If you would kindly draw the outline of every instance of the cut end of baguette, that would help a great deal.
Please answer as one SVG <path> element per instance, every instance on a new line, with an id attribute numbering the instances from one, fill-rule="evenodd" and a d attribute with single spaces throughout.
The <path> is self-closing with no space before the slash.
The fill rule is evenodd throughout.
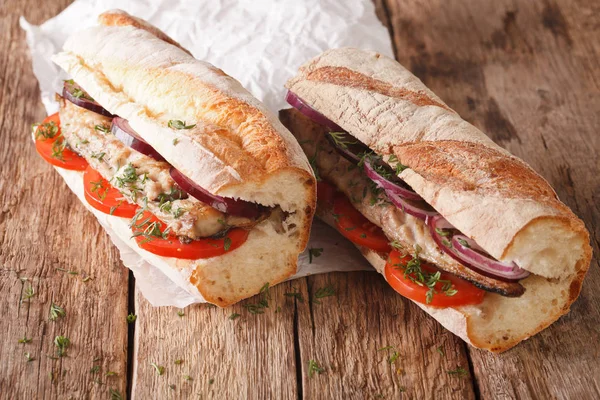
<path id="1" fill-rule="evenodd" d="M 456 308 L 437 308 L 414 302 L 418 306 L 434 318 L 447 329 L 468 343 L 475 347 L 498 353 L 506 351 L 546 328 L 569 311 L 570 306 L 575 300 L 579 294 L 585 273 L 585 268 L 569 279 L 553 280 L 533 275 L 521 282 L 526 288 L 525 294 L 520 297 L 512 298 L 505 297 L 492 293 L 486 293 L 484 300 L 481 304 Z M 386 262 L 379 254 L 369 249 L 358 247 L 362 254 L 379 272 L 383 274 Z"/>
<path id="2" fill-rule="evenodd" d="M 298 253 L 297 243 L 302 231 L 298 228 L 303 222 L 300 215 L 290 215 L 280 224 L 279 217 L 269 218 L 253 228 L 250 232 L 247 242 L 239 248 L 229 254 L 204 260 L 196 260 L 193 265 L 193 269 L 189 278 L 189 282 L 196 287 L 202 296 L 209 302 L 222 307 L 228 306 L 258 293 L 265 284 L 272 286 L 287 279 L 296 272 Z"/>
<path id="3" fill-rule="evenodd" d="M 583 267 L 586 271 L 590 263 L 592 250 L 589 244 L 589 235 L 582 222 L 576 218 L 540 217 L 533 220 L 520 230 L 506 249 L 502 261 L 512 261 L 521 267 L 533 273 L 547 278 L 560 279 L 565 279 L 579 272 Z"/>

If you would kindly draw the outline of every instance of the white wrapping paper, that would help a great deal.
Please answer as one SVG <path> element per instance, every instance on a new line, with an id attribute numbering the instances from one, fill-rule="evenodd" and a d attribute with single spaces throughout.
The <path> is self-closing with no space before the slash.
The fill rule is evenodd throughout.
<path id="1" fill-rule="evenodd" d="M 60 14 L 39 26 L 31 25 L 22 17 L 20 22 L 27 35 L 27 40 L 31 53 L 34 73 L 39 82 L 42 101 L 49 114 L 58 111 L 53 94 L 62 90 L 62 80 L 67 78 L 66 74 L 50 61 L 50 56 L 60 50 L 66 38 L 76 30 L 95 25 L 98 14 L 110 9 L 120 8 L 155 25 L 179 42 L 197 58 L 214 64 L 241 82 L 253 95 L 261 100 L 275 113 L 280 109 L 289 107 L 285 101 L 284 82 L 294 75 L 300 65 L 326 49 L 347 46 L 376 50 L 393 57 L 390 39 L 387 31 L 378 20 L 371 0 L 246 0 L 153 0 L 77 0 Z M 300 256 L 298 272 L 293 278 L 327 272 L 371 269 L 369 265 L 349 242 L 323 223 L 315 220 L 308 248 L 322 248 L 324 252 L 309 263 L 308 250 Z M 182 306 L 205 301 L 200 297 L 194 296 L 179 287 L 112 234 L 111 239 L 119 249 L 124 265 L 134 271 L 138 288 L 153 306 Z"/>

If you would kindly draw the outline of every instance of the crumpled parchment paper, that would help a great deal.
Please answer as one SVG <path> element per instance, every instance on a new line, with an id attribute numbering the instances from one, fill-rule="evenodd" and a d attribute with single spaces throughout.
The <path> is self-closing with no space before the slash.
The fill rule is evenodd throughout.
<path id="1" fill-rule="evenodd" d="M 60 14 L 39 26 L 32 25 L 21 17 L 20 24 L 26 32 L 32 59 L 34 73 L 39 82 L 42 101 L 49 115 L 59 109 L 53 94 L 62 90 L 62 80 L 68 78 L 65 72 L 51 62 L 50 56 L 60 50 L 67 37 L 77 30 L 95 25 L 98 14 L 110 9 L 120 8 L 155 25 L 179 42 L 197 58 L 214 64 L 238 80 L 256 97 L 261 100 L 275 113 L 280 109 L 289 107 L 285 101 L 285 81 L 294 75 L 300 65 L 327 49 L 348 46 L 377 50 L 386 55 L 393 56 L 389 34 L 376 17 L 372 0 L 258 0 L 248 1 L 226 0 L 128 0 L 77 0 Z M 324 272 L 362 270 L 371 268 L 354 247 L 338 233 L 320 221 L 315 219 L 308 248 L 323 248 L 322 254 L 309 262 L 308 250 L 299 256 L 298 271 L 291 279 Z M 119 249 L 123 263 L 134 272 L 137 286 L 148 301 L 155 306 L 182 306 L 205 301 L 201 297 L 193 296 L 170 280 L 158 269 L 147 262 L 112 233 L 111 239 Z"/>

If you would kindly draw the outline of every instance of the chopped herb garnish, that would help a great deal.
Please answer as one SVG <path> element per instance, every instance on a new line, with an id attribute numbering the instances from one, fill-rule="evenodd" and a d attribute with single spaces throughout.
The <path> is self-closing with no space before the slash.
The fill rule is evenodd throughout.
<path id="1" fill-rule="evenodd" d="M 117 185 L 120 187 L 136 182 L 138 180 L 138 176 L 136 172 L 136 169 L 130 162 L 123 170 L 122 176 L 116 178 L 117 182 Z"/>
<path id="2" fill-rule="evenodd" d="M 32 338 L 27 338 L 25 335 L 24 337 L 18 340 L 18 343 L 24 344 L 28 343 L 32 341 Z"/>
<path id="3" fill-rule="evenodd" d="M 188 375 L 183 375 L 184 380 L 189 381 L 194 379 L 190 376 Z"/>
<path id="4" fill-rule="evenodd" d="M 316 293 L 315 291 L 313 302 L 318 304 L 322 303 L 317 299 L 321 299 L 327 297 L 334 296 L 335 294 L 335 289 L 330 285 L 327 286 L 322 288 L 317 289 Z"/>
<path id="5" fill-rule="evenodd" d="M 308 250 L 309 260 L 309 264 L 311 264 L 313 260 L 313 256 L 315 258 L 320 257 L 323 251 L 323 248 L 309 248 Z"/>
<path id="6" fill-rule="evenodd" d="M 90 373 L 93 374 L 94 374 L 98 373 L 100 369 L 100 365 L 96 365 L 94 366 L 90 369 Z"/>
<path id="7" fill-rule="evenodd" d="M 224 251 L 229 251 L 229 250 L 231 246 L 232 242 L 231 238 L 227 237 L 224 238 L 224 243 L 223 245 Z"/>
<path id="8" fill-rule="evenodd" d="M 312 360 L 309 360 L 308 368 L 309 370 L 309 377 L 313 377 L 315 373 L 320 374 L 324 372 L 325 370 L 324 368 L 320 367 L 318 363 L 314 360 L 310 359 Z"/>
<path id="9" fill-rule="evenodd" d="M 261 289 L 259 293 L 260 301 L 256 304 L 247 304 L 243 306 L 252 314 L 264 314 L 264 309 L 269 307 L 270 294 L 269 291 L 269 283 L 267 282 Z"/>
<path id="10" fill-rule="evenodd" d="M 174 138 L 172 142 L 173 146 L 176 146 L 178 144 L 179 140 L 178 138 Z"/>
<path id="11" fill-rule="evenodd" d="M 214 382 L 214 379 L 212 378 L 210 380 L 209 378 L 209 383 L 211 386 Z"/>
<path id="12" fill-rule="evenodd" d="M 393 352 L 388 358 L 388 363 L 391 364 L 395 363 L 399 357 L 400 355 L 398 351 L 392 346 L 386 346 L 377 350 L 380 351 L 386 351 L 389 353 L 390 350 L 393 350 Z"/>
<path id="13" fill-rule="evenodd" d="M 24 355 L 26 359 L 27 362 L 30 362 L 35 360 L 31 355 L 29 352 L 25 352 L 27 353 L 24 353 Z"/>
<path id="14" fill-rule="evenodd" d="M 174 361 L 175 366 L 176 365 L 180 365 L 182 364 L 184 360 L 182 359 L 178 359 Z"/>
<path id="15" fill-rule="evenodd" d="M 82 98 L 87 99 L 91 101 L 94 101 L 94 99 L 86 93 L 86 92 L 79 88 L 73 88 L 71 92 L 72 95 L 76 98 Z"/>
<path id="16" fill-rule="evenodd" d="M 52 152 L 51 157 L 64 161 L 63 153 L 65 148 L 66 148 L 66 142 L 62 139 L 60 138 L 53 142 L 52 147 Z"/>
<path id="17" fill-rule="evenodd" d="M 354 227 L 349 227 L 345 228 L 345 231 L 352 231 L 356 229 L 356 226 L 352 226 Z"/>
<path id="18" fill-rule="evenodd" d="M 105 152 L 98 152 L 100 153 L 91 152 L 93 153 L 89 156 L 92 158 L 98 159 L 98 161 L 102 162 L 105 155 Z"/>
<path id="19" fill-rule="evenodd" d="M 461 238 L 457 238 L 457 240 L 463 247 L 470 248 L 471 246 L 469 244 L 466 240 Z"/>
<path id="20" fill-rule="evenodd" d="M 179 310 L 178 309 L 177 314 L 179 317 L 183 317 L 185 314 L 184 310 Z"/>
<path id="21" fill-rule="evenodd" d="M 340 148 L 346 149 L 348 145 L 358 144 L 358 140 L 349 140 L 350 135 L 344 132 L 329 132 L 329 134 L 332 138 L 337 146 L 342 147 Z"/>
<path id="22" fill-rule="evenodd" d="M 416 245 L 415 248 L 415 253 L 412 259 L 405 264 L 395 264 L 395 266 L 404 270 L 404 278 L 410 280 L 414 283 L 420 286 L 424 286 L 428 288 L 426 295 L 426 303 L 430 304 L 435 294 L 438 293 L 435 286 L 439 283 L 442 284 L 441 291 L 447 296 L 454 296 L 457 292 L 450 280 L 441 279 L 441 271 L 430 272 L 421 268 L 421 261 L 418 256 L 421 250 L 420 246 Z"/>
<path id="23" fill-rule="evenodd" d="M 168 123 L 168 127 L 175 129 L 181 130 L 182 129 L 190 129 L 196 126 L 196 124 L 188 125 L 187 125 L 185 121 L 177 120 L 170 120 Z"/>
<path id="24" fill-rule="evenodd" d="M 240 317 L 242 315 L 238 313 L 232 313 L 229 317 L 230 320 L 234 320 Z"/>
<path id="25" fill-rule="evenodd" d="M 66 315 L 64 308 L 52 302 L 49 311 L 49 319 L 53 321 L 54 321 L 61 317 L 65 317 Z"/>
<path id="26" fill-rule="evenodd" d="M 463 367 L 457 366 L 458 367 L 454 370 L 449 370 L 446 372 L 450 375 L 455 375 L 461 378 L 464 377 L 469 376 L 469 373 Z"/>
<path id="27" fill-rule="evenodd" d="M 109 391 L 110 397 L 111 395 L 111 400 L 123 400 L 123 397 L 118 390 L 111 388 Z"/>
<path id="28" fill-rule="evenodd" d="M 122 200 L 118 202 L 119 203 L 115 205 L 110 207 L 109 214 L 112 215 L 113 215 L 116 210 L 123 202 Z"/>
<path id="29" fill-rule="evenodd" d="M 130 324 L 134 323 L 136 321 L 137 317 L 137 315 L 130 313 L 126 318 L 127 323 Z"/>
<path id="30" fill-rule="evenodd" d="M 150 365 L 154 368 L 159 376 L 163 375 L 164 371 L 164 367 L 162 366 L 157 365 L 156 363 L 152 362 Z"/>
<path id="31" fill-rule="evenodd" d="M 58 133 L 59 129 L 55 122 L 53 121 L 49 121 L 51 122 L 43 123 L 37 126 L 36 135 L 35 133 L 36 141 L 39 137 L 43 137 L 45 139 L 50 139 L 55 137 Z"/>
<path id="32" fill-rule="evenodd" d="M 103 179 L 96 181 L 90 181 L 89 183 L 91 186 L 91 192 L 96 193 L 97 193 L 99 198 L 103 201 L 107 195 L 109 188 L 105 187 L 103 184 Z M 105 189 L 102 192 L 101 189 Z"/>
<path id="33" fill-rule="evenodd" d="M 318 182 L 322 180 L 320 176 L 318 168 L 316 162 L 320 148 L 321 147 L 317 146 L 315 153 L 313 157 L 309 159 L 309 163 L 313 170 L 315 177 Z"/>
<path id="34" fill-rule="evenodd" d="M 56 336 L 54 340 L 54 343 L 57 348 L 57 353 L 58 357 L 63 357 L 65 353 L 67 348 L 70 346 L 70 339 L 64 336 Z"/>
<path id="35" fill-rule="evenodd" d="M 435 228 L 435 230 L 438 234 L 439 235 L 445 237 L 449 236 L 451 233 L 450 231 L 443 229 L 439 228 Z"/>
<path id="36" fill-rule="evenodd" d="M 72 271 L 62 268 L 56 268 L 56 271 L 58 271 L 66 273 L 70 275 L 77 275 L 80 274 L 76 271 Z"/>
<path id="37" fill-rule="evenodd" d="M 105 133 L 110 133 L 110 127 L 109 127 L 105 125 L 95 125 L 94 128 L 96 130 Z"/>
<path id="38" fill-rule="evenodd" d="M 179 207 L 178 209 L 172 212 L 173 215 L 175 219 L 176 219 L 182 216 L 186 211 L 186 209 Z"/>
<path id="39" fill-rule="evenodd" d="M 305 302 L 304 301 L 303 295 L 299 292 L 296 291 L 292 292 L 288 292 L 283 294 L 287 297 L 292 297 L 299 301 L 301 303 Z M 295 287 L 294 290 L 296 290 Z"/>
<path id="40" fill-rule="evenodd" d="M 368 237 L 367 236 L 365 233 L 361 233 L 360 236 L 360 237 L 364 239 Z"/>
<path id="41" fill-rule="evenodd" d="M 23 297 L 22 301 L 28 301 L 33 297 L 36 295 L 35 291 L 31 285 L 31 282 L 29 286 L 30 287 L 25 288 L 23 293 Z"/>
<path id="42" fill-rule="evenodd" d="M 436 348 L 436 350 L 441 356 L 445 356 L 445 351 L 443 347 L 444 346 L 440 346 Z"/>
<path id="43" fill-rule="evenodd" d="M 109 377 L 110 376 L 116 376 L 117 374 L 117 373 L 113 371 L 109 371 L 107 372 L 106 372 L 105 376 Z"/>

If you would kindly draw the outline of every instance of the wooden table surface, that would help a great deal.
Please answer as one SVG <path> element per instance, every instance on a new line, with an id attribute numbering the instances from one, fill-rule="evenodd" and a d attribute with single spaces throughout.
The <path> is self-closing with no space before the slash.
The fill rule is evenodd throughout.
<path id="1" fill-rule="evenodd" d="M 21 14 L 36 25 L 59 13 L 70 1 L 1 0 L 0 9 L 0 298 L 3 309 L 0 325 L 0 399 L 73 398 L 152 398 L 273 399 L 520 398 L 600 399 L 600 271 L 595 257 L 581 294 L 570 313 L 548 329 L 503 355 L 496 355 L 470 348 L 409 302 L 393 292 L 380 275 L 373 272 L 319 275 L 279 285 L 270 290 L 270 307 L 261 315 L 250 314 L 243 306 L 257 301 L 256 297 L 226 310 L 203 305 L 188 307 L 180 317 L 176 308 L 152 308 L 136 289 L 132 275 L 122 265 L 117 251 L 92 215 L 76 200 L 56 172 L 36 155 L 29 138 L 30 124 L 45 117 L 24 36 L 17 23 Z M 433 0 L 376 0 L 377 14 L 392 35 L 396 57 L 465 118 L 540 172 L 588 227 L 596 256 L 599 252 L 600 223 L 600 1 L 511 0 L 461 1 Z M 71 339 L 65 357 L 57 358 L 54 337 L 61 335 Z M 314 292 L 327 285 L 335 287 L 336 295 L 314 302 Z M 67 316 L 49 321 L 51 303 L 64 307 Z M 324 369 L 321 374 L 310 374 L 311 359 Z M 138 316 L 131 325 L 125 319 L 130 312 Z M 300 293 L 304 301 L 285 294 L 292 292 Z M 447 372 L 463 368 L 466 376 Z M 234 320 L 229 318 L 234 312 L 242 315 Z"/>

